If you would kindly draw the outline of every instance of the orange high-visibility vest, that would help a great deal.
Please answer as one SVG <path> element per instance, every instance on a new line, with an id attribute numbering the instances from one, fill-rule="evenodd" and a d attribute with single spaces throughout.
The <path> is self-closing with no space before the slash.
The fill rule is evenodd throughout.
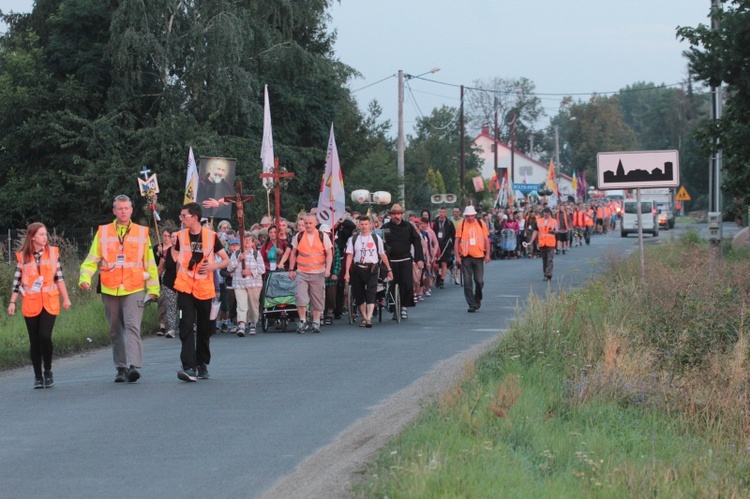
<path id="1" fill-rule="evenodd" d="M 579 210 L 575 211 L 573 211 L 573 226 L 576 228 L 581 228 L 585 226 L 585 215 L 583 211 Z"/>
<path id="2" fill-rule="evenodd" d="M 60 311 L 59 291 L 54 279 L 58 264 L 59 248 L 47 246 L 44 250 L 38 268 L 34 258 L 24 264 L 22 252 L 16 253 L 17 262 L 22 266 L 21 284 L 24 290 L 22 297 L 22 313 L 24 317 L 36 317 L 41 313 L 43 308 L 52 315 L 58 315 Z M 42 283 L 40 290 L 33 291 L 34 284 L 41 275 Z"/>
<path id="3" fill-rule="evenodd" d="M 119 238 L 114 222 L 106 225 L 99 226 L 98 235 L 101 251 L 101 256 L 105 264 L 101 268 L 100 277 L 102 286 L 115 289 L 123 286 L 126 292 L 133 292 L 144 289 L 145 278 L 144 277 L 144 256 L 149 240 L 149 228 L 140 225 L 131 223 L 122 239 Z M 124 262 L 117 263 L 117 255 L 124 255 Z"/>
<path id="4" fill-rule="evenodd" d="M 557 223 L 555 219 L 537 218 L 538 238 L 539 247 L 556 247 L 556 242 L 555 232 L 557 229 Z"/>
<path id="5" fill-rule="evenodd" d="M 596 217 L 597 219 L 601 219 L 605 218 L 605 215 L 604 208 L 600 206 L 596 208 Z"/>
<path id="6" fill-rule="evenodd" d="M 312 238 L 308 237 L 307 232 L 303 232 L 301 237 L 298 238 L 296 247 L 297 253 L 296 263 L 298 271 L 306 273 L 321 273 L 325 270 L 326 256 L 324 244 L 319 234 L 314 234 Z M 310 243 L 309 239 L 312 239 L 312 244 Z"/>
<path id="7" fill-rule="evenodd" d="M 461 240 L 459 249 L 461 257 L 484 258 L 485 254 L 486 245 L 485 247 L 486 238 L 484 225 L 482 221 L 476 219 L 472 225 L 465 220 L 460 223 L 456 233 L 456 238 Z M 471 245 L 471 239 L 474 239 L 475 244 Z"/>
<path id="8" fill-rule="evenodd" d="M 595 211 L 592 209 L 585 211 L 585 220 L 586 226 L 590 227 L 594 226 Z"/>
<path id="9" fill-rule="evenodd" d="M 190 263 L 193 253 L 190 243 L 189 230 L 185 229 L 179 232 L 178 238 L 180 247 L 178 257 L 178 268 L 174 286 L 175 290 L 193 295 L 197 299 L 203 300 L 215 298 L 216 294 L 214 282 L 214 273 L 200 274 L 199 270 L 204 261 L 214 257 L 215 232 L 205 228 L 201 228 L 201 237 L 203 252 L 203 257 L 200 262 L 195 262 L 191 267 Z"/>
<path id="10" fill-rule="evenodd" d="M 569 230 L 567 213 L 564 211 L 558 211 L 555 215 L 555 220 L 557 221 L 559 230 L 565 231 Z"/>

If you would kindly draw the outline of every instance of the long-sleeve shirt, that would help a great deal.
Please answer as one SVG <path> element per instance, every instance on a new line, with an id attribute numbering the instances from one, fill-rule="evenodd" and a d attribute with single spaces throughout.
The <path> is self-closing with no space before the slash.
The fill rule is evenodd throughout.
<path id="1" fill-rule="evenodd" d="M 12 292 L 20 293 L 21 282 L 22 272 L 22 264 L 18 263 L 15 270 L 13 283 Z M 60 262 L 58 260 L 56 270 L 54 276 L 54 282 L 56 283 L 64 280 Z M 34 257 L 37 264 L 39 266 L 41 259 L 44 249 L 43 249 L 38 252 L 34 253 Z"/>

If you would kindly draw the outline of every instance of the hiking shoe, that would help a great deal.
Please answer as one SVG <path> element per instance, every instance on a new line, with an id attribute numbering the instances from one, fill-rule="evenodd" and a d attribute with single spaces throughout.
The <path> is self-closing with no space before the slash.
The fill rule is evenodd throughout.
<path id="1" fill-rule="evenodd" d="M 332 325 L 333 323 L 333 317 L 331 316 L 324 316 L 322 324 L 325 325 Z"/>
<path id="2" fill-rule="evenodd" d="M 137 369 L 136 367 L 131 365 L 127 373 L 127 380 L 129 383 L 133 383 L 140 379 L 141 375 Z"/>
<path id="3" fill-rule="evenodd" d="M 206 380 L 210 378 L 206 364 L 202 364 L 198 366 L 197 371 L 197 378 L 203 379 L 207 379 Z"/>
<path id="4" fill-rule="evenodd" d="M 299 322 L 296 329 L 297 334 L 304 334 L 306 331 L 307 326 L 305 322 Z"/>
<path id="5" fill-rule="evenodd" d="M 236 333 L 238 337 L 244 337 L 245 335 L 245 325 L 239 325 L 237 329 L 237 333 Z"/>
<path id="6" fill-rule="evenodd" d="M 249 328 L 248 334 L 251 335 L 255 335 L 256 333 L 256 326 L 255 324 L 251 324 Z"/>
<path id="7" fill-rule="evenodd" d="M 175 337 L 175 331 L 173 330 L 168 330 L 164 336 L 166 338 L 170 338 L 170 339 Z"/>
<path id="8" fill-rule="evenodd" d="M 406 309 L 407 308 L 402 308 L 401 311 L 401 319 L 408 319 L 408 313 Z"/>
<path id="9" fill-rule="evenodd" d="M 128 369 L 124 368 L 117 368 L 117 373 L 114 382 L 118 383 L 122 383 L 127 381 L 128 371 Z"/>
<path id="10" fill-rule="evenodd" d="M 50 388 L 54 386 L 54 380 L 53 375 L 51 371 L 46 371 L 44 374 L 43 383 L 44 381 L 44 387 L 46 388 Z"/>
<path id="11" fill-rule="evenodd" d="M 177 377 L 181 380 L 187 382 L 197 382 L 198 379 L 194 370 L 190 369 L 183 369 L 177 372 Z"/>
<path id="12" fill-rule="evenodd" d="M 43 389 L 44 387 L 44 382 L 42 376 L 39 376 L 35 378 L 35 382 L 33 388 L 36 389 Z"/>
<path id="13" fill-rule="evenodd" d="M 319 322 L 312 322 L 312 324 L 310 328 L 310 331 L 313 333 L 320 333 L 321 331 Z"/>

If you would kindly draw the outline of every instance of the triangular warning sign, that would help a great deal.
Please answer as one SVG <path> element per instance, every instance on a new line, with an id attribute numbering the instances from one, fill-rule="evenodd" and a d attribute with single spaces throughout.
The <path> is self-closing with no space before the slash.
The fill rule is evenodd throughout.
<path id="1" fill-rule="evenodd" d="M 683 185 L 679 190 L 676 196 L 675 200 L 678 201 L 689 201 L 692 199 Z"/>

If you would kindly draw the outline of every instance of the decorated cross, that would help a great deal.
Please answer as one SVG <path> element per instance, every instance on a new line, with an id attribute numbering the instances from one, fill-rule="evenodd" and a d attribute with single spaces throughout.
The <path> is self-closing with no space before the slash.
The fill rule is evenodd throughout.
<path id="1" fill-rule="evenodd" d="M 143 175 L 144 179 L 147 180 L 148 180 L 151 170 L 147 168 L 147 166 L 143 165 L 139 174 L 139 175 Z"/>
<path id="2" fill-rule="evenodd" d="M 247 196 L 242 195 L 242 181 L 235 181 L 235 194 L 232 196 L 223 196 L 223 202 L 232 203 L 237 207 L 238 230 L 240 239 L 240 244 L 244 245 L 244 203 L 253 201 L 255 197 L 251 195 Z"/>
<path id="3" fill-rule="evenodd" d="M 280 218 L 280 182 L 282 178 L 291 178 L 296 175 L 292 172 L 280 172 L 279 158 L 274 158 L 274 168 L 273 172 L 264 172 L 260 174 L 260 178 L 268 178 L 272 179 L 274 189 L 275 225 L 278 226 Z"/>

